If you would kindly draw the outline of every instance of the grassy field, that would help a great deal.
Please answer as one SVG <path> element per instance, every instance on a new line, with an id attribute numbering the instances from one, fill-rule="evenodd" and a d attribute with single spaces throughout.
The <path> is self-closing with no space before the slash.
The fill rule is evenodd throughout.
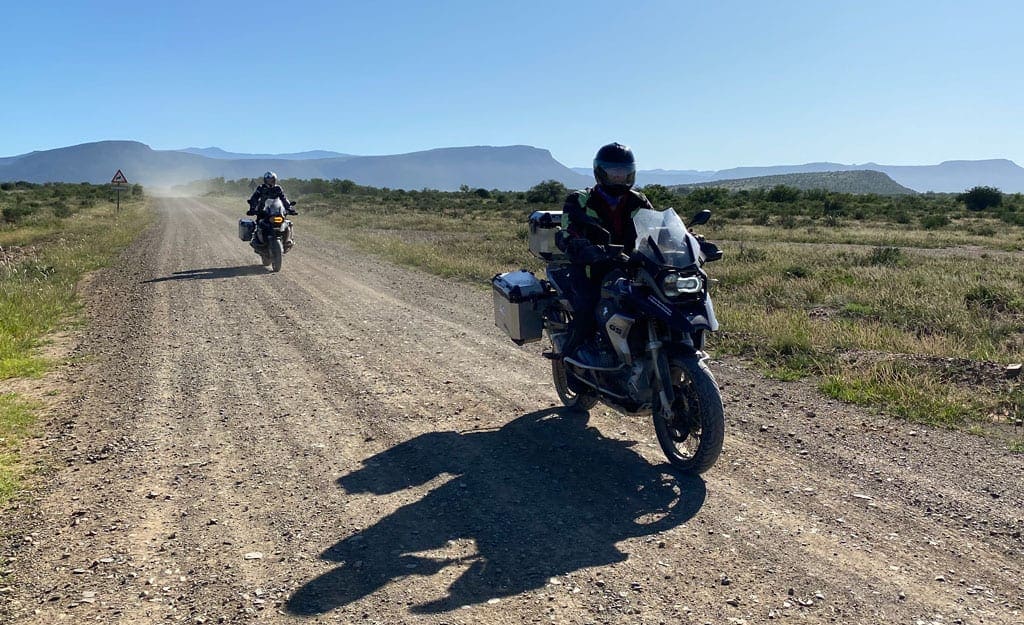
<path id="1" fill-rule="evenodd" d="M 683 196 L 659 187 L 647 189 L 657 207 L 676 206 L 685 217 L 706 206 L 716 215 L 701 231 L 724 247 L 725 258 L 707 269 L 719 281 L 713 292 L 723 331 L 710 340 L 710 351 L 746 358 L 770 376 L 786 380 L 809 379 L 828 396 L 872 407 L 915 422 L 999 433 L 1016 450 L 1024 449 L 1023 430 L 1013 426 L 1024 417 L 1024 391 L 1020 381 L 1004 377 L 1004 365 L 1024 359 L 1024 196 L 1005 196 L 1002 205 L 981 212 L 968 211 L 954 194 L 891 197 L 777 189 L 761 192 L 702 189 Z M 307 226 L 339 234 L 367 252 L 486 288 L 492 274 L 516 268 L 542 269 L 527 251 L 525 217 L 535 209 L 561 209 L 559 197 L 477 190 L 454 193 L 389 191 L 327 182 L 286 182 L 284 187 L 301 200 Z"/>
<path id="2" fill-rule="evenodd" d="M 141 191 L 127 199 L 122 198 L 120 213 L 116 213 L 108 190 L 102 186 L 61 184 L 41 186 L 5 183 L 0 189 L 0 381 L 42 376 L 53 364 L 39 350 L 54 332 L 70 328 L 79 322 L 80 305 L 74 289 L 85 274 L 109 263 L 150 220 Z M 0 505 L 17 489 L 19 468 L 17 451 L 32 428 L 33 419 L 39 408 L 37 403 L 6 392 L 0 395 Z"/>

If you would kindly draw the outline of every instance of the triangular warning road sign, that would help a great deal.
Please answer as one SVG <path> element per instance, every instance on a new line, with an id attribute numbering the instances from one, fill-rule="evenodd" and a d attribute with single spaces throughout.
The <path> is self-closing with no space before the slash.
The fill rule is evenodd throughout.
<path id="1" fill-rule="evenodd" d="M 127 184 L 128 182 L 125 176 L 119 168 L 116 173 L 111 180 L 111 184 Z"/>

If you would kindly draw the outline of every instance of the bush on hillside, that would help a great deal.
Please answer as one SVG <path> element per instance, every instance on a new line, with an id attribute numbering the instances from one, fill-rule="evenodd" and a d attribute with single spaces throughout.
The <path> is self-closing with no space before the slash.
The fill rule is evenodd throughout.
<path id="1" fill-rule="evenodd" d="M 800 199 L 801 191 L 797 188 L 785 185 L 776 185 L 769 190 L 766 197 L 767 201 L 778 203 L 793 203 Z"/>
<path id="2" fill-rule="evenodd" d="M 719 187 L 698 187 L 689 192 L 686 196 L 686 200 L 692 204 L 699 205 L 717 205 L 722 203 L 729 198 L 730 193 L 727 189 Z"/>

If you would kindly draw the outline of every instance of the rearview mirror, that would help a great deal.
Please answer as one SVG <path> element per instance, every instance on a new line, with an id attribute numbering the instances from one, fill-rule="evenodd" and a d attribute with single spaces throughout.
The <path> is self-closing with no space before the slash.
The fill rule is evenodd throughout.
<path id="1" fill-rule="evenodd" d="M 693 216 L 690 221 L 689 226 L 700 225 L 704 224 L 708 222 L 711 216 L 711 210 L 705 209 L 700 211 Z"/>

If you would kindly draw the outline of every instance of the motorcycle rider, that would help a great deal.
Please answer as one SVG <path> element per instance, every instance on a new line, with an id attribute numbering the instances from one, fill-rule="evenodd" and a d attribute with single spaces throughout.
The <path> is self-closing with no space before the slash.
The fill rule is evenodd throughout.
<path id="1" fill-rule="evenodd" d="M 564 356 L 576 357 L 593 362 L 597 356 L 580 352 L 587 339 L 593 335 L 597 325 L 596 312 L 602 279 L 615 265 L 616 259 L 609 258 L 603 244 L 623 245 L 625 252 L 631 252 L 637 235 L 632 217 L 640 209 L 653 209 L 652 205 L 642 193 L 633 189 L 636 175 L 635 156 L 628 146 L 618 143 L 612 143 L 599 148 L 593 162 L 593 171 L 597 185 L 590 188 L 570 193 L 563 206 L 562 233 L 556 244 L 569 256 L 569 290 L 567 294 L 574 311 L 567 340 L 561 352 Z M 610 238 L 606 241 L 595 232 L 593 225 L 607 230 Z"/>
<path id="2" fill-rule="evenodd" d="M 263 183 L 257 187 L 248 201 L 249 209 L 245 215 L 260 217 L 264 209 L 265 202 L 269 199 L 280 199 L 284 207 L 286 216 L 299 214 L 291 208 L 291 204 L 287 199 L 283 190 L 278 184 L 277 174 L 268 170 L 263 176 Z M 290 228 L 284 245 L 286 250 L 291 248 L 294 243 Z M 255 237 L 251 243 L 255 247 L 257 243 Z"/>

